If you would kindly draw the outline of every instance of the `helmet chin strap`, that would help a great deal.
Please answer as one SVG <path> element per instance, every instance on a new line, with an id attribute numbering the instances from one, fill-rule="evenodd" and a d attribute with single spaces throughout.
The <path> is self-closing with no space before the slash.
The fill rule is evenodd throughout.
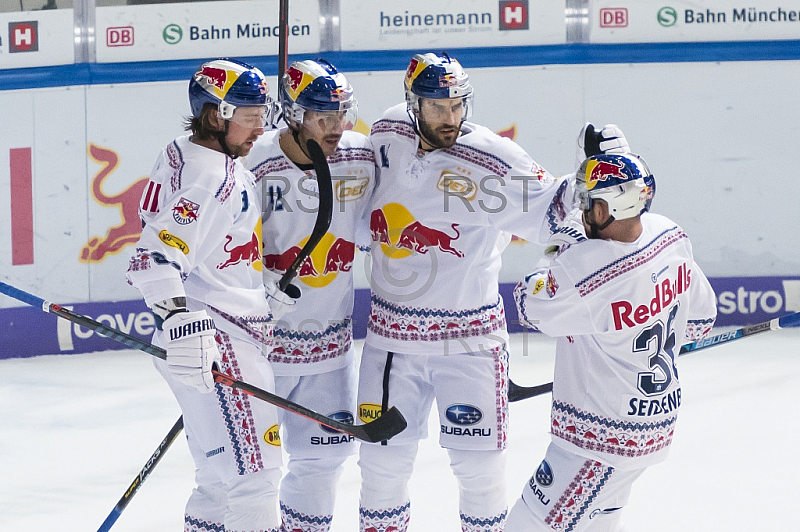
<path id="1" fill-rule="evenodd" d="M 216 137 L 222 148 L 224 153 L 230 158 L 235 159 L 239 156 L 232 154 L 227 144 L 226 139 L 228 133 L 229 127 L 229 121 L 224 119 L 225 127 L 224 132 L 217 132 Z"/>
<path id="2" fill-rule="evenodd" d="M 295 128 L 290 126 L 292 137 L 297 145 L 300 149 L 303 154 L 310 160 L 312 159 L 302 144 L 299 140 L 299 127 Z"/>
<path id="3" fill-rule="evenodd" d="M 613 216 L 609 215 L 608 219 L 602 224 L 598 224 L 593 221 L 589 221 L 585 222 L 590 226 L 590 233 L 589 237 L 592 239 L 597 239 L 599 236 L 599 231 L 601 231 L 610 225 L 615 219 Z M 584 220 L 587 220 L 586 213 L 590 212 L 592 211 L 584 211 Z"/>

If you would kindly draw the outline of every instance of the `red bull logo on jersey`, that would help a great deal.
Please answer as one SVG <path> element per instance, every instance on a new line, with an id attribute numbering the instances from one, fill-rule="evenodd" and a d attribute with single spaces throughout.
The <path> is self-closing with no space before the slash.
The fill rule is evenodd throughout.
<path id="1" fill-rule="evenodd" d="M 644 324 L 674 302 L 678 296 L 688 290 L 691 282 L 691 271 L 685 263 L 678 267 L 677 276 L 674 280 L 666 276 L 662 281 L 654 283 L 654 297 L 647 302 L 639 304 L 625 300 L 612 302 L 611 307 L 615 330 L 620 330 L 624 327 L 631 328 Z"/>
<path id="2" fill-rule="evenodd" d="M 372 212 L 370 218 L 370 229 L 373 242 L 378 242 L 386 256 L 393 259 L 405 258 L 415 253 L 426 254 L 432 249 L 453 255 L 459 258 L 464 257 L 464 253 L 454 246 L 454 242 L 460 238 L 457 222 L 449 225 L 452 232 L 442 230 L 426 225 L 415 219 L 411 213 L 402 205 L 395 203 L 390 203 Z"/>
<path id="3" fill-rule="evenodd" d="M 306 285 L 319 288 L 327 285 L 335 279 L 339 272 L 350 272 L 355 258 L 355 243 L 327 232 L 309 256 L 304 259 L 299 268 L 297 278 Z M 306 237 L 294 246 L 281 253 L 264 255 L 263 261 L 266 268 L 277 273 L 284 273 L 296 260 L 309 237 Z"/>
<path id="4" fill-rule="evenodd" d="M 261 221 L 260 217 L 249 240 L 239 244 L 232 245 L 233 239 L 230 235 L 226 235 L 226 241 L 223 245 L 223 251 L 228 254 L 228 258 L 224 261 L 217 265 L 217 269 L 223 269 L 240 264 L 244 264 L 251 267 L 255 270 L 260 272 L 263 268 L 262 255 L 262 244 Z"/>
<path id="5" fill-rule="evenodd" d="M 173 218 L 179 225 L 187 225 L 197 220 L 200 205 L 181 197 L 179 201 L 173 206 L 172 211 Z"/>
<path id="6" fill-rule="evenodd" d="M 593 160 L 588 162 L 585 176 L 587 189 L 591 190 L 600 182 L 610 179 L 617 179 L 624 180 L 625 176 L 622 172 L 622 165 L 618 165 L 604 161 L 595 161 Z"/>

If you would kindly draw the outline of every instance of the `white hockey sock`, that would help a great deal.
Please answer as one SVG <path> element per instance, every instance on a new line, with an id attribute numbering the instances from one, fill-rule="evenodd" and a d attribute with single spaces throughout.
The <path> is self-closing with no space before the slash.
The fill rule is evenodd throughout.
<path id="1" fill-rule="evenodd" d="M 505 454 L 503 450 L 480 451 L 471 451 L 448 449 L 451 461 L 451 467 L 458 481 L 460 493 L 459 506 L 462 528 L 463 532 L 502 532 L 507 515 L 507 502 L 505 488 Z"/>

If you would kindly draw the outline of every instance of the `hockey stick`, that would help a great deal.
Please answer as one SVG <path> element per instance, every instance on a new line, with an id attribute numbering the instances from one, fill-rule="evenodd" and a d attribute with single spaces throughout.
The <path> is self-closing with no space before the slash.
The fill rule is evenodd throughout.
<path id="1" fill-rule="evenodd" d="M 332 178 L 326 158 L 319 144 L 310 138 L 307 142 L 307 149 L 316 173 L 319 192 L 319 204 L 317 216 L 313 230 L 306 243 L 278 283 L 279 288 L 284 291 L 297 274 L 301 265 L 325 235 L 331 223 L 333 206 Z"/>
<path id="2" fill-rule="evenodd" d="M 694 342 L 682 345 L 678 354 L 680 356 L 710 347 L 718 345 L 759 333 L 794 326 L 800 326 L 800 311 L 765 322 L 744 327 L 723 333 Z M 514 402 L 537 396 L 552 391 L 553 382 L 531 387 L 524 387 L 516 385 L 513 381 L 509 381 L 509 402 Z"/>
<path id="3" fill-rule="evenodd" d="M 399 410 L 395 407 L 390 408 L 387 412 L 373 421 L 362 425 L 349 424 L 336 421 L 314 411 L 248 383 L 234 379 L 216 370 L 212 370 L 215 382 L 234 388 L 254 397 L 338 431 L 349 434 L 361 440 L 372 443 L 390 439 L 406 428 L 407 424 Z M 160 348 L 114 328 L 102 324 L 88 317 L 81 315 L 2 282 L 0 282 L 0 292 L 32 306 L 41 308 L 45 312 L 52 313 L 128 346 L 145 352 L 163 360 L 166 360 L 166 351 Z"/>
<path id="4" fill-rule="evenodd" d="M 142 484 L 148 477 L 154 468 L 159 462 L 172 443 L 176 440 L 183 427 L 183 419 L 181 415 L 151 456 L 145 465 L 109 514 L 98 530 L 98 532 L 108 532 L 120 516 Z"/>

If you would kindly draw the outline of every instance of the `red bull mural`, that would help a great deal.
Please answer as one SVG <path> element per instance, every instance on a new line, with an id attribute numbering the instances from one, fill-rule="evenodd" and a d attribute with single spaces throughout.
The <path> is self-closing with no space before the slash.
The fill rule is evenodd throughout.
<path id="1" fill-rule="evenodd" d="M 102 165 L 101 169 L 93 178 L 91 184 L 92 197 L 101 205 L 118 209 L 122 222 L 108 229 L 104 236 L 94 236 L 90 238 L 81 250 L 79 260 L 84 263 L 99 262 L 105 259 L 108 255 L 117 253 L 127 246 L 138 241 L 142 227 L 138 212 L 140 199 L 148 182 L 148 177 L 141 178 L 117 194 L 110 194 L 105 192 L 105 184 L 109 177 L 117 168 L 119 164 L 119 156 L 115 151 L 89 143 L 88 153 L 92 160 Z"/>
<path id="2" fill-rule="evenodd" d="M 453 242 L 461 238 L 457 222 L 449 225 L 455 234 L 451 235 L 446 232 L 426 225 L 415 219 L 405 207 L 396 203 L 391 203 L 383 206 L 383 208 L 372 211 L 370 218 L 370 229 L 373 241 L 378 242 L 386 255 L 391 258 L 404 258 L 414 253 L 427 254 L 430 249 L 436 249 L 460 258 L 464 256 L 463 252 L 453 246 Z"/>

